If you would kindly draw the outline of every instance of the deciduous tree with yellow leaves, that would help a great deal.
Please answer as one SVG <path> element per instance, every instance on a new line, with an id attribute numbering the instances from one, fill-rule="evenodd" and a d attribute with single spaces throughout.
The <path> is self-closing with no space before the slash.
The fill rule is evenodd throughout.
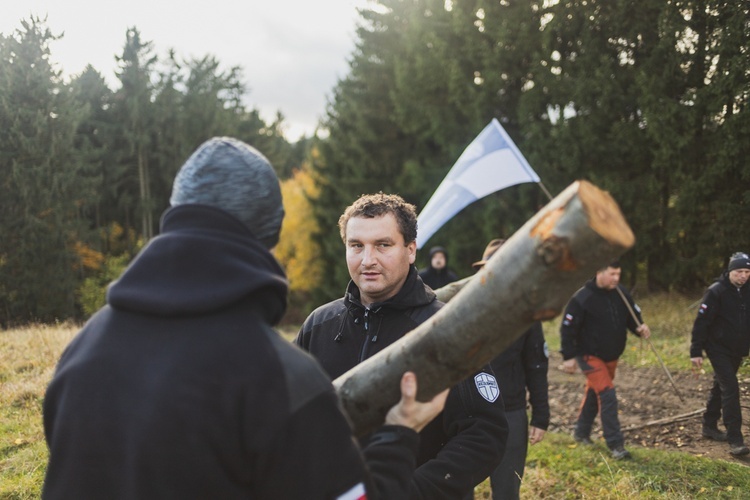
<path id="1" fill-rule="evenodd" d="M 286 213 L 280 235 L 280 240 L 273 253 L 285 269 L 289 280 L 292 293 L 300 292 L 305 294 L 313 289 L 321 278 L 322 270 L 319 245 L 313 239 L 313 235 L 317 230 L 316 219 L 312 217 L 312 204 L 318 195 L 319 189 L 307 164 L 303 164 L 301 168 L 295 171 L 292 177 L 282 182 L 281 189 Z"/>

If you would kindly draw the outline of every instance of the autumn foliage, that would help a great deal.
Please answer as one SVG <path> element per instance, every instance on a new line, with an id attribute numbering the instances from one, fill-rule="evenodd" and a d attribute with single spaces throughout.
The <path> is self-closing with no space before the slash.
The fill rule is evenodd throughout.
<path id="1" fill-rule="evenodd" d="M 286 213 L 282 227 L 279 244 L 274 248 L 274 254 L 286 271 L 290 284 L 292 292 L 310 292 L 321 278 L 322 268 L 319 245 L 313 239 L 313 235 L 317 229 L 317 224 L 311 213 L 311 206 L 318 195 L 319 191 L 312 172 L 304 165 L 301 169 L 296 170 L 291 178 L 282 182 L 281 187 Z"/>

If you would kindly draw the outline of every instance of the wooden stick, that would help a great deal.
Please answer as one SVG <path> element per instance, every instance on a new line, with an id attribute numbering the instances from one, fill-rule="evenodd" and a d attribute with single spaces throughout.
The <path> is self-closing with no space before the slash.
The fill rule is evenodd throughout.
<path id="1" fill-rule="evenodd" d="M 336 379 L 334 384 L 357 435 L 366 434 L 382 423 L 386 412 L 400 399 L 399 380 L 406 370 L 414 371 L 418 379 L 418 399 L 424 401 L 470 376 L 503 351 L 536 321 L 551 319 L 560 313 L 572 294 L 605 263 L 621 255 L 634 244 L 635 238 L 616 203 L 608 193 L 585 181 L 578 181 L 571 185 L 518 230 L 489 260 L 482 270 L 472 277 L 458 295 L 427 321 L 398 341 Z"/>
<path id="2" fill-rule="evenodd" d="M 671 374 L 665 365 L 662 359 L 649 338 L 645 339 L 660 363 L 662 368 L 666 374 L 674 390 L 681 402 L 685 402 L 682 396 L 675 383 Z M 617 286 L 616 290 L 627 307 L 637 326 L 640 327 L 641 323 L 621 289 Z M 644 338 L 639 335 L 642 340 Z"/>
<path id="3" fill-rule="evenodd" d="M 695 416 L 700 415 L 705 412 L 705 408 L 701 408 L 687 413 L 670 417 L 649 421 L 645 423 L 632 425 L 622 429 L 623 432 L 635 430 L 651 426 L 667 424 L 689 419 L 690 418 Z"/>

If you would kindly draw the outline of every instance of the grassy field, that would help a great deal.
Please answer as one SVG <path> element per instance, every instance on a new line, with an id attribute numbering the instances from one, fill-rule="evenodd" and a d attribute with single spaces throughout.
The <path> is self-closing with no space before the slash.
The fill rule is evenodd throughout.
<path id="1" fill-rule="evenodd" d="M 613 499 L 644 498 L 686 499 L 691 498 L 750 498 L 750 474 L 747 467 L 721 460 L 714 460 L 658 450 L 638 449 L 636 461 L 613 462 L 602 445 L 600 453 L 580 449 L 568 435 L 550 433 L 541 444 L 531 447 L 521 495 L 525 498 L 609 498 Z M 0 499 L 24 499 L 39 498 L 47 459 L 47 450 L 43 435 L 41 409 L 44 392 L 60 353 L 77 331 L 75 325 L 42 325 L 0 332 Z M 688 298 L 671 295 L 658 295 L 639 300 L 646 321 L 653 331 L 653 345 L 669 366 L 690 370 L 687 349 L 697 297 Z M 659 363 L 649 348 L 631 340 L 623 359 L 629 364 L 646 366 Z M 545 324 L 545 331 L 551 351 L 559 349 L 558 319 Z M 485 482 L 475 489 L 476 499 L 490 498 L 489 483 Z M 283 333 L 288 339 L 296 332 L 296 328 L 286 328 Z M 746 362 L 741 371 L 750 375 L 750 368 Z"/>

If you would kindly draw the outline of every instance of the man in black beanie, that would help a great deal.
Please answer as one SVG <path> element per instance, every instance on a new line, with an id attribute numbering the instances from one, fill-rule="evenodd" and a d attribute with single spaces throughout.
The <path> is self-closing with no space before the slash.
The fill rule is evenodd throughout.
<path id="1" fill-rule="evenodd" d="M 285 312 L 288 287 L 285 275 L 269 250 L 277 243 L 284 213 L 278 179 L 271 165 L 257 150 L 233 138 L 214 138 L 201 145 L 176 174 L 170 207 L 161 218 L 161 235 L 153 238 L 108 290 L 107 304 L 90 319 L 62 355 L 44 401 L 44 430 L 51 453 L 43 491 L 43 498 L 127 498 L 138 499 L 193 498 L 321 499 L 404 498 L 415 466 L 419 430 L 443 409 L 446 392 L 427 403 L 417 403 L 415 375 L 407 372 L 401 382 L 402 399 L 388 414 L 385 425 L 376 432 L 380 440 L 363 451 L 357 447 L 329 379 L 311 357 L 284 340 L 272 328 Z"/>
<path id="2" fill-rule="evenodd" d="M 738 252 L 730 257 L 726 272 L 708 288 L 703 298 L 693 326 L 690 350 L 691 361 L 696 370 L 702 367 L 704 350 L 711 362 L 714 372 L 714 380 L 703 417 L 703 437 L 719 441 L 728 441 L 730 454 L 734 456 L 750 455 L 750 449 L 745 445 L 741 430 L 742 420 L 739 385 L 737 375 L 743 357 L 750 353 L 750 287 L 747 282 L 750 277 L 750 258 L 749 254 Z M 727 433 L 719 431 L 717 423 L 721 416 Z"/>

